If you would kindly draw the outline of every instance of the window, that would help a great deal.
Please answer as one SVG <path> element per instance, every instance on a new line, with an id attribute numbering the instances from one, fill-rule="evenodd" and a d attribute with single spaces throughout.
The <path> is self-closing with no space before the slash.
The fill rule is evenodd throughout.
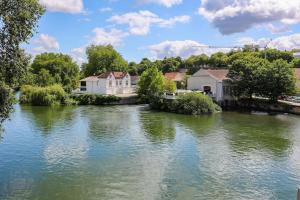
<path id="1" fill-rule="evenodd" d="M 126 81 L 126 86 L 130 85 L 129 84 L 129 81 L 127 79 Z"/>
<path id="2" fill-rule="evenodd" d="M 80 91 L 86 91 L 88 89 L 86 87 L 82 87 L 81 86 Z"/>
<path id="3" fill-rule="evenodd" d="M 86 87 L 86 81 L 81 81 L 80 84 L 81 82 L 81 86 Z"/>
<path id="4" fill-rule="evenodd" d="M 120 86 L 122 86 L 122 80 L 120 80 Z"/>
<path id="5" fill-rule="evenodd" d="M 118 86 L 118 80 L 116 80 L 116 86 Z"/>
<path id="6" fill-rule="evenodd" d="M 112 80 L 109 80 L 109 87 L 112 87 Z"/>

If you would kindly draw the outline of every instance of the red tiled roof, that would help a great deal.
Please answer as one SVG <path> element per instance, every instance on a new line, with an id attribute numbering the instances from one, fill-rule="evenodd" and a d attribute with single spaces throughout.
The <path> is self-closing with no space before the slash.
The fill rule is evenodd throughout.
<path id="1" fill-rule="evenodd" d="M 176 72 L 172 72 L 168 73 L 165 73 L 164 77 L 165 75 L 165 79 L 166 78 L 170 80 L 177 81 L 183 81 L 185 74 L 186 73 Z"/>
<path id="2" fill-rule="evenodd" d="M 116 79 L 121 79 L 125 77 L 128 73 L 126 72 L 105 72 L 107 73 L 103 73 L 98 76 L 98 78 L 108 78 L 110 74 L 113 74 Z"/>
<path id="3" fill-rule="evenodd" d="M 205 70 L 208 74 L 221 81 L 227 79 L 228 79 L 227 75 L 229 72 L 229 70 L 222 69 L 218 70 L 217 70 L 207 69 L 209 70 Z"/>
<path id="4" fill-rule="evenodd" d="M 295 74 L 297 79 L 300 80 L 300 68 L 295 68 Z"/>

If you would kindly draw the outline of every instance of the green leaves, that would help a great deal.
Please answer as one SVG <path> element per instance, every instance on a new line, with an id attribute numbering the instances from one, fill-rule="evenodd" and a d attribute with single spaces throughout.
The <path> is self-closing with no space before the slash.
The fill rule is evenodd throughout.
<path id="1" fill-rule="evenodd" d="M 48 86 L 57 83 L 62 84 L 65 90 L 69 92 L 73 89 L 77 88 L 79 79 L 79 69 L 78 65 L 74 62 L 70 56 L 62 54 L 52 53 L 42 53 L 44 54 L 37 55 L 34 60 L 31 66 L 32 68 L 32 72 L 36 75 L 36 79 L 35 84 L 39 86 Z"/>
<path id="2" fill-rule="evenodd" d="M 250 98 L 254 95 L 268 98 L 273 101 L 276 101 L 280 96 L 285 95 L 293 94 L 295 91 L 295 85 L 296 79 L 294 74 L 294 70 L 291 64 L 286 61 L 281 59 L 270 62 L 264 59 L 258 57 L 250 56 L 245 56 L 233 61 L 233 62 L 228 75 L 234 85 L 234 89 L 236 96 L 241 97 L 246 97 Z"/>
<path id="3" fill-rule="evenodd" d="M 128 69 L 128 63 L 123 58 L 111 45 L 105 46 L 98 46 L 92 45 L 88 47 L 86 51 L 88 59 L 88 63 L 83 64 L 83 74 L 86 76 L 96 75 L 100 74 L 104 72 L 113 71 L 127 71 Z"/>

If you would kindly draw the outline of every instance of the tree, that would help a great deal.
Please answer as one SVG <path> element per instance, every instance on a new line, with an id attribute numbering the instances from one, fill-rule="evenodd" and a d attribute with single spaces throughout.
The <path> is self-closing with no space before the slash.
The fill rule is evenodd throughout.
<path id="1" fill-rule="evenodd" d="M 161 68 L 163 73 L 170 72 L 174 72 L 178 70 L 181 65 L 181 59 L 176 58 L 172 57 L 173 58 L 164 58 L 164 60 L 162 60 L 161 64 Z"/>
<path id="2" fill-rule="evenodd" d="M 164 77 L 162 73 L 155 67 L 152 67 L 143 72 L 138 83 L 138 88 L 137 92 L 139 96 L 143 101 L 148 102 L 153 98 L 155 98 L 161 95 L 164 91 L 165 86 L 164 85 Z"/>
<path id="3" fill-rule="evenodd" d="M 282 51 L 275 49 L 265 49 L 267 50 L 260 51 L 260 56 L 261 58 L 265 58 L 271 62 L 276 61 L 274 60 L 282 59 L 288 62 L 291 62 L 294 58 L 293 53 L 290 51 Z"/>
<path id="4" fill-rule="evenodd" d="M 55 83 L 60 84 L 64 87 L 65 90 L 69 92 L 73 89 L 77 88 L 79 79 L 79 67 L 72 59 L 69 55 L 60 54 L 56 53 L 42 53 L 44 54 L 37 55 L 34 60 L 31 66 L 34 74 L 37 75 L 36 84 L 40 86 L 48 86 Z"/>
<path id="5" fill-rule="evenodd" d="M 86 52 L 88 61 L 87 63 L 83 64 L 83 71 L 85 76 L 89 76 L 99 74 L 110 71 L 127 71 L 128 69 L 128 65 L 127 61 L 123 59 L 123 57 L 110 45 L 104 46 L 98 45 L 100 46 L 92 45 L 87 48 Z"/>
<path id="6" fill-rule="evenodd" d="M 0 74 L 0 122 L 7 118 L 12 108 L 13 99 L 10 87 L 18 86 L 23 77 L 23 75 L 26 71 L 28 60 L 27 60 L 23 50 L 21 50 L 20 45 L 25 42 L 30 38 L 31 38 L 37 26 L 37 22 L 44 12 L 44 8 L 39 4 L 38 0 L 1 0 L 0 3 L 0 65 L 1 69 Z"/>
<path id="7" fill-rule="evenodd" d="M 228 68 L 228 57 L 225 53 L 221 52 L 217 52 L 219 53 L 212 54 L 210 58 L 209 59 L 209 63 L 212 68 L 222 68 L 220 69 Z"/>
<path id="8" fill-rule="evenodd" d="M 138 65 L 134 62 L 130 62 L 128 66 L 128 70 L 129 74 L 134 76 L 137 75 L 138 75 Z"/>
<path id="9" fill-rule="evenodd" d="M 263 69 L 263 75 L 261 79 L 260 80 L 260 95 L 269 98 L 273 101 L 277 101 L 278 97 L 285 95 L 289 95 L 294 94 L 296 90 L 295 88 L 296 78 L 294 72 L 293 66 L 286 61 L 281 59 L 277 60 L 272 63 L 270 63 L 266 69 Z"/>
<path id="10" fill-rule="evenodd" d="M 165 78 L 165 82 L 164 84 L 165 90 L 166 92 L 172 94 L 170 93 L 175 93 L 177 88 L 176 87 L 176 83 L 173 81 L 169 79 Z"/>
<path id="11" fill-rule="evenodd" d="M 234 61 L 233 62 L 229 69 L 229 73 L 228 76 L 231 80 L 234 87 L 234 91 L 236 96 L 241 97 L 245 96 L 251 99 L 253 95 L 254 94 L 258 92 L 260 90 L 259 85 L 261 82 L 261 78 L 263 77 L 262 70 L 259 69 L 262 68 L 266 68 L 269 63 L 269 62 L 263 59 L 251 56 L 246 56 L 241 59 L 238 59 Z"/>
<path id="12" fill-rule="evenodd" d="M 195 55 L 190 56 L 189 58 L 184 61 L 185 68 L 188 69 L 189 73 L 189 74 L 193 74 L 197 72 L 200 69 L 207 65 L 208 65 L 209 57 L 207 55 L 203 54 L 197 56 Z"/>
<path id="13" fill-rule="evenodd" d="M 294 68 L 300 68 L 300 58 L 294 58 L 292 62 Z"/>

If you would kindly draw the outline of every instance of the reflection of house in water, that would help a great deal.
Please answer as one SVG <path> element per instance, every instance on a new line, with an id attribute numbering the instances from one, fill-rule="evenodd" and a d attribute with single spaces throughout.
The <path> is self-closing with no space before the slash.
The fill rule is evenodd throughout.
<path id="1" fill-rule="evenodd" d="M 230 87 L 230 83 L 228 77 L 227 79 L 228 70 L 220 69 L 221 70 L 204 69 L 200 69 L 199 71 L 194 74 L 188 79 L 187 88 L 187 89 L 192 90 L 199 90 L 210 96 L 216 100 L 216 101 L 221 102 L 227 100 L 231 100 L 232 98 L 232 88 Z"/>

